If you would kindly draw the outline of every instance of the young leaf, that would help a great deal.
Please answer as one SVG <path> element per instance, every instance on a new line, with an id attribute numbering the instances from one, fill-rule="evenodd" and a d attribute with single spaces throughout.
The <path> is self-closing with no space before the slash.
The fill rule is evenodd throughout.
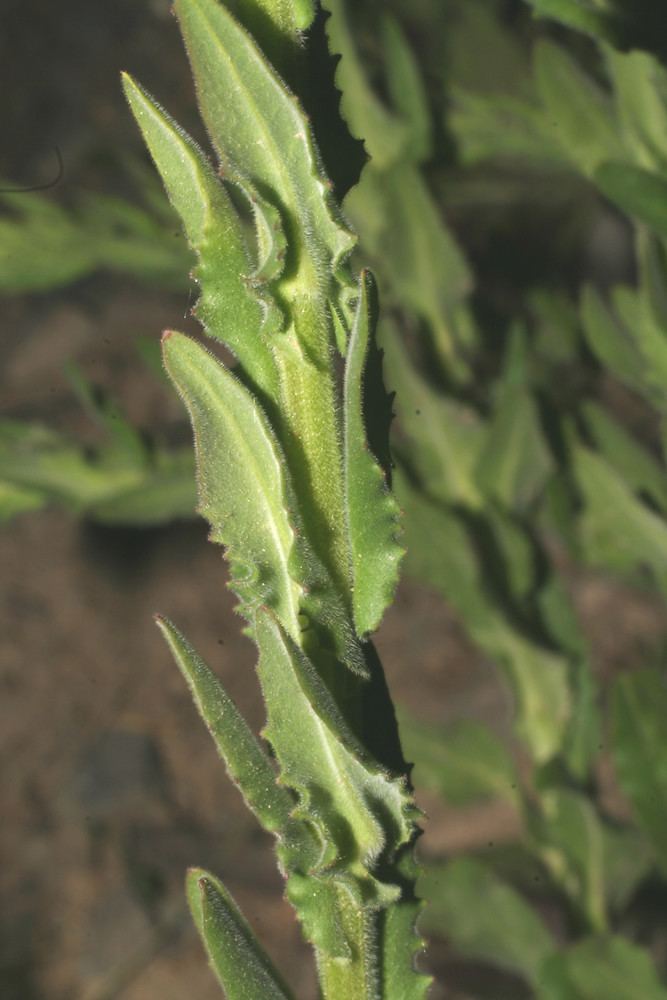
<path id="1" fill-rule="evenodd" d="M 634 51 L 621 53 L 609 48 L 605 54 L 613 84 L 614 97 L 618 119 L 627 138 L 626 142 L 633 155 L 638 161 L 638 165 L 649 169 L 659 167 L 667 161 L 667 72 L 656 58 L 644 52 Z"/>
<path id="2" fill-rule="evenodd" d="M 349 341 L 344 380 L 344 470 L 347 518 L 352 566 L 354 619 L 358 635 L 362 638 L 377 628 L 384 612 L 391 601 L 398 581 L 398 567 L 404 551 L 397 541 L 400 511 L 394 496 L 388 491 L 383 472 L 370 451 L 364 423 L 364 372 L 370 342 L 374 335 L 376 320 L 373 298 L 374 291 L 369 273 L 365 271 L 360 278 L 358 305 Z"/>
<path id="3" fill-rule="evenodd" d="M 240 611 L 250 620 L 256 607 L 266 605 L 273 608 L 286 628 L 296 640 L 300 636 L 299 611 L 299 589 L 288 568 L 295 535 L 289 517 L 284 461 L 272 430 L 254 397 L 229 371 L 200 345 L 181 334 L 172 333 L 164 337 L 163 349 L 166 368 L 189 412 L 194 431 L 197 460 L 200 512 L 211 524 L 211 539 L 226 546 L 231 575 L 231 584 L 241 599 Z"/>
<path id="4" fill-rule="evenodd" d="M 261 332 L 266 307 L 252 291 L 249 283 L 252 267 L 236 211 L 201 150 L 139 85 L 125 74 L 123 81 L 126 96 L 173 205 L 182 218 L 188 241 L 199 258 L 197 278 L 203 290 L 197 313 L 209 335 L 226 344 L 239 359 L 245 371 L 259 388 L 272 397 L 276 394 L 276 370 L 268 345 Z"/>
<path id="5" fill-rule="evenodd" d="M 457 951 L 464 955 L 483 960 L 522 975 L 530 983 L 536 983 L 542 962 L 556 949 L 555 941 L 537 914 L 515 889 L 504 882 L 483 864 L 471 858 L 461 858 L 442 866 L 426 869 L 419 881 L 419 890 L 428 901 L 424 921 L 429 930 L 444 935 Z"/>
<path id="6" fill-rule="evenodd" d="M 667 748 L 664 735 L 667 716 L 667 689 L 664 676 L 657 671 L 649 669 L 620 675 L 613 688 L 613 750 L 619 782 L 633 804 L 638 822 L 652 844 L 663 869 L 667 874 Z"/>
<path id="7" fill-rule="evenodd" d="M 230 777 L 239 788 L 247 804 L 265 829 L 273 833 L 282 833 L 287 828 L 295 802 L 287 790 L 277 784 L 277 773 L 243 718 L 219 681 L 184 637 L 169 620 L 158 616 L 156 621 L 189 687 L 198 710 L 213 738 Z"/>
<path id="8" fill-rule="evenodd" d="M 229 1000 L 292 1000 L 292 995 L 281 979 L 230 895 L 219 880 L 201 869 L 191 869 L 187 876 L 186 891 L 194 921 L 204 941 L 211 965 Z"/>
<path id="9" fill-rule="evenodd" d="M 339 271 L 355 242 L 335 208 L 306 119 L 296 99 L 288 90 L 252 39 L 218 0 L 176 0 L 175 7 L 194 74 L 201 113 L 225 171 L 242 183 L 243 176 L 248 176 L 257 189 L 284 211 L 288 243 L 293 259 L 287 270 L 291 277 L 297 272 L 302 280 L 299 291 L 318 289 L 325 297 L 331 293 L 331 274 Z"/>

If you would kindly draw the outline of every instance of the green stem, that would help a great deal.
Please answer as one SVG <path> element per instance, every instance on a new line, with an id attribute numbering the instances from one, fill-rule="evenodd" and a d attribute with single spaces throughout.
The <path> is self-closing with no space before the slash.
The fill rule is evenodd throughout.
<path id="1" fill-rule="evenodd" d="M 343 961 L 318 952 L 317 958 L 322 1000 L 377 1000 L 381 995 L 380 969 L 378 964 L 379 944 L 377 940 L 377 920 L 375 914 L 349 908 L 343 915 L 343 920 L 352 951 L 351 960 Z"/>

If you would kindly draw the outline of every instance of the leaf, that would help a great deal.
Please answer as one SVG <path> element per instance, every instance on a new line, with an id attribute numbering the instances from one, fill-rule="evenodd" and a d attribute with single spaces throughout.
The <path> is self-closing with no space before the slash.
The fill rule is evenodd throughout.
<path id="1" fill-rule="evenodd" d="M 43 292 L 70 284 L 100 269 L 108 269 L 131 275 L 135 279 L 181 290 L 185 284 L 183 277 L 190 265 L 190 258 L 181 242 L 173 239 L 173 221 L 154 218 L 143 210 L 120 199 L 106 200 L 100 195 L 81 197 L 73 210 L 66 209 L 42 195 L 24 192 L 2 195 L 2 203 L 12 211 L 0 217 L 0 291 L 5 294 Z"/>
<path id="2" fill-rule="evenodd" d="M 166 368 L 189 412 L 194 431 L 198 473 L 199 510 L 211 525 L 211 539 L 226 546 L 230 567 L 231 585 L 241 600 L 240 611 L 251 621 L 256 608 L 265 605 L 273 608 L 292 636 L 299 638 L 299 587 L 290 574 L 288 566 L 294 541 L 294 531 L 289 519 L 284 460 L 272 431 L 256 400 L 240 382 L 200 345 L 180 334 L 172 333 L 164 338 L 163 349 Z"/>
<path id="3" fill-rule="evenodd" d="M 554 878 L 581 911 L 592 930 L 600 931 L 606 929 L 607 921 L 604 867 L 604 842 L 603 827 L 591 802 L 582 795 L 563 788 L 544 791 L 540 796 L 540 815 L 533 819 L 532 829 L 537 851 Z"/>
<path id="4" fill-rule="evenodd" d="M 548 958 L 543 967 L 540 977 L 538 992 L 539 1000 L 597 1000 L 639 1000 L 667 1000 L 667 992 L 659 982 L 655 968 L 648 952 L 623 938 L 607 935 L 585 939 L 563 952 Z"/>
<path id="5" fill-rule="evenodd" d="M 0 480 L 0 524 L 5 523 L 21 513 L 38 510 L 44 507 L 48 501 L 47 496 L 39 491 L 19 486 Z"/>
<path id="6" fill-rule="evenodd" d="M 242 182 L 246 176 L 262 195 L 274 202 L 283 212 L 289 251 L 294 258 L 285 265 L 289 276 L 298 275 L 301 293 L 312 295 L 314 287 L 327 297 L 331 290 L 331 275 L 339 272 L 355 241 L 336 209 L 305 117 L 296 99 L 287 89 L 251 38 L 221 3 L 211 0 L 177 0 L 174 6 L 186 44 L 195 80 L 201 113 L 226 173 Z"/>
<path id="7" fill-rule="evenodd" d="M 604 195 L 613 202 L 624 212 L 650 227 L 662 237 L 667 237 L 667 181 L 659 174 L 644 168 L 606 158 L 595 171 L 594 181 Z"/>
<path id="8" fill-rule="evenodd" d="M 614 120 L 610 101 L 590 76 L 584 73 L 564 49 L 546 40 L 540 40 L 534 50 L 534 68 L 537 90 L 551 124 L 556 130 L 556 137 L 567 157 L 588 176 L 593 175 L 602 161 L 610 159 L 620 152 L 621 147 Z"/>
<path id="9" fill-rule="evenodd" d="M 410 164 L 402 164 L 391 170 L 379 172 L 371 164 L 364 170 L 359 185 L 346 197 L 345 208 L 360 233 L 364 247 L 374 260 L 385 297 L 412 311 L 429 323 L 437 349 L 450 366 L 455 362 L 457 336 L 455 313 L 472 289 L 472 278 L 467 262 L 441 216 L 440 209 L 418 171 Z"/>
<path id="10" fill-rule="evenodd" d="M 667 689 L 663 673 L 646 669 L 621 675 L 614 683 L 612 705 L 612 729 L 614 758 L 619 782 L 632 803 L 638 823 L 653 845 L 662 868 L 667 874 L 667 747 L 665 743 L 665 721 L 667 717 Z"/>
<path id="11" fill-rule="evenodd" d="M 457 952 L 521 974 L 530 983 L 536 983 L 541 963 L 555 951 L 555 941 L 536 913 L 517 891 L 497 877 L 488 867 L 471 858 L 460 858 L 441 866 L 426 869 L 419 881 L 419 890 L 428 900 L 424 920 L 429 929 L 446 937 Z"/>
<path id="12" fill-rule="evenodd" d="M 480 488 L 488 495 L 496 498 L 508 510 L 522 512 L 534 501 L 544 487 L 553 467 L 553 462 L 542 433 L 538 411 L 527 384 L 528 378 L 525 336 L 517 327 L 511 336 L 502 375 L 497 390 L 497 398 L 486 439 L 478 459 L 475 478 Z"/>
<path id="13" fill-rule="evenodd" d="M 596 5 L 596 0 L 529 0 L 538 16 L 555 19 L 568 27 L 585 32 L 596 38 L 600 38 L 609 41 L 615 41 L 616 33 L 613 22 L 609 14 Z"/>
<path id="14" fill-rule="evenodd" d="M 667 162 L 667 73 L 656 58 L 645 52 L 634 51 L 621 53 L 609 48 L 605 54 L 612 81 L 617 117 L 626 136 L 626 144 L 639 166 L 646 168 L 658 168 Z"/>
<path id="15" fill-rule="evenodd" d="M 415 162 L 422 162 L 430 157 L 432 151 L 431 118 L 428 96 L 418 63 L 398 20 L 388 13 L 381 21 L 383 47 L 385 56 L 385 73 L 390 95 L 395 109 L 409 129 L 409 136 L 404 151 L 404 159 L 409 158 Z"/>
<path id="16" fill-rule="evenodd" d="M 294 815 L 313 821 L 323 840 L 322 856 L 310 871 L 310 877 L 332 880 L 339 896 L 339 907 L 344 899 L 356 911 L 381 909 L 397 901 L 401 893 L 399 886 L 383 882 L 378 866 L 381 856 L 384 864 L 395 859 L 397 851 L 415 835 L 405 781 L 389 775 L 365 753 L 349 730 L 339 710 L 311 662 L 267 612 L 257 614 L 255 633 L 260 651 L 259 674 L 269 719 L 264 734 L 272 745 L 280 767 L 281 780 L 298 794 L 300 802 Z M 345 926 L 345 913 L 341 914 L 341 926 Z"/>
<path id="17" fill-rule="evenodd" d="M 545 762 L 558 753 L 566 736 L 572 708 L 568 682 L 568 666 L 565 658 L 534 642 L 512 626 L 489 596 L 474 544 L 463 524 L 451 511 L 416 491 L 404 477 L 397 478 L 397 490 L 400 503 L 405 510 L 407 561 L 407 571 L 417 578 L 434 586 L 461 615 L 473 641 L 500 666 L 514 696 L 517 733 L 528 745 L 536 762 Z"/>
<path id="18" fill-rule="evenodd" d="M 277 774 L 271 762 L 220 682 L 185 638 L 168 619 L 157 616 L 156 621 L 187 683 L 199 712 L 211 734 L 231 779 L 239 788 L 249 808 L 268 832 L 283 833 L 289 825 L 291 812 L 295 803 L 288 791 L 277 784 Z"/>
<path id="19" fill-rule="evenodd" d="M 583 447 L 577 447 L 573 453 L 576 481 L 584 502 L 584 510 L 580 518 L 579 529 L 585 546 L 587 557 L 594 563 L 621 571 L 633 570 L 642 565 L 650 567 L 661 585 L 667 584 L 667 524 L 651 510 L 639 502 L 628 487 L 623 477 L 598 455 Z"/>
<path id="20" fill-rule="evenodd" d="M 385 324 L 381 343 L 385 353 L 386 380 L 389 387 L 396 392 L 401 426 L 415 446 L 410 449 L 410 460 L 433 498 L 477 510 L 482 502 L 480 492 L 474 480 L 474 468 L 484 442 L 484 427 L 474 409 L 435 391 L 419 372 L 409 356 L 397 330 L 392 326 Z"/>
<path id="21" fill-rule="evenodd" d="M 292 995 L 281 979 L 230 895 L 219 880 L 201 869 L 191 869 L 187 874 L 186 890 L 193 917 L 205 944 L 211 966 L 225 992 L 227 1000 L 285 1000 L 290 1000 Z"/>
<path id="22" fill-rule="evenodd" d="M 323 7 L 330 12 L 326 25 L 330 51 L 341 57 L 336 74 L 336 83 L 342 94 L 341 103 L 341 112 L 353 136 L 363 141 L 367 152 L 376 167 L 383 168 L 402 160 L 412 135 L 410 124 L 383 103 L 372 88 L 367 76 L 364 61 L 355 44 L 353 27 L 346 9 L 345 0 L 323 0 Z M 393 54 L 395 60 L 397 55 L 394 47 Z"/>
<path id="23" fill-rule="evenodd" d="M 445 800 L 455 805 L 463 805 L 482 799 L 496 797 L 513 803 L 517 801 L 518 779 L 511 756 L 506 748 L 486 726 L 466 721 L 450 727 L 430 726 L 401 710 L 399 717 L 401 736 L 407 758 L 415 763 L 415 785 L 437 791 Z"/>
<path id="24" fill-rule="evenodd" d="M 648 450 L 636 441 L 604 408 L 593 402 L 587 402 L 583 409 L 584 420 L 605 460 L 622 471 L 625 482 L 634 492 L 647 494 L 663 511 L 667 511 L 667 483 L 664 470 L 655 460 Z"/>
<path id="25" fill-rule="evenodd" d="M 358 636 L 364 637 L 377 628 L 384 612 L 391 601 L 398 581 L 398 567 L 404 551 L 397 541 L 399 529 L 400 510 L 392 493 L 388 490 L 383 472 L 370 450 L 364 424 L 364 371 L 370 341 L 374 334 L 376 312 L 372 300 L 374 290 L 369 272 L 363 272 L 360 279 L 358 304 L 349 342 L 344 377 L 344 466 L 346 507 L 353 580 L 353 604 L 355 624 Z"/>
<path id="26" fill-rule="evenodd" d="M 581 301 L 581 316 L 584 333 L 589 346 L 604 367 L 609 369 L 620 380 L 644 396 L 655 405 L 665 407 L 664 379 L 661 388 L 648 360 L 642 349 L 654 345 L 659 351 L 662 346 L 658 332 L 648 327 L 642 336 L 642 328 L 645 324 L 638 302 L 633 295 L 621 295 L 626 289 L 617 289 L 615 296 L 616 311 L 612 311 L 603 301 L 599 294 L 590 287 L 585 287 Z M 631 321 L 629 327 L 626 317 Z"/>
<path id="27" fill-rule="evenodd" d="M 252 268 L 236 211 L 201 150 L 139 85 L 126 74 L 122 79 L 126 96 L 173 205 L 182 218 L 188 241 L 199 258 L 197 278 L 203 290 L 197 313 L 208 334 L 227 345 L 240 361 L 244 370 L 258 387 L 271 396 L 277 393 L 275 366 L 268 345 L 261 332 L 264 316 L 268 308 L 252 290 L 250 283 Z"/>
<path id="28" fill-rule="evenodd" d="M 552 163 L 562 167 L 567 158 L 558 137 L 551 128 L 542 108 L 536 103 L 501 93 L 481 94 L 466 91 L 455 86 L 452 90 L 452 107 L 448 117 L 448 123 L 457 140 L 462 164 L 467 166 L 483 161 L 496 158 L 547 164 Z"/>

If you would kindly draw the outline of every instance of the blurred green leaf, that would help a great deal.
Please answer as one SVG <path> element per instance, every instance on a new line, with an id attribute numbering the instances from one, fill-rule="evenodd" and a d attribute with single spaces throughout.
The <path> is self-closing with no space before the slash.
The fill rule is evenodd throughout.
<path id="1" fill-rule="evenodd" d="M 538 412 L 528 388 L 527 355 L 525 337 L 521 329 L 515 329 L 510 339 L 503 370 L 497 389 L 497 398 L 484 446 L 479 456 L 475 477 L 478 484 L 485 493 L 496 498 L 506 509 L 517 512 L 525 510 L 535 499 L 545 484 L 553 468 L 553 463 L 541 430 Z"/>
<path id="2" fill-rule="evenodd" d="M 537 90 L 544 106 L 545 114 L 566 157 L 587 176 L 592 176 L 602 161 L 611 159 L 622 150 L 614 119 L 611 101 L 590 75 L 584 73 L 565 49 L 549 41 L 540 40 L 534 50 L 534 67 Z"/>
<path id="3" fill-rule="evenodd" d="M 667 523 L 635 497 L 621 473 L 612 468 L 603 458 L 586 448 L 578 446 L 573 452 L 575 477 L 584 503 L 583 512 L 580 517 L 579 528 L 588 559 L 595 564 L 602 565 L 618 571 L 631 571 L 640 566 L 650 567 L 661 586 L 667 586 Z"/>
<path id="4" fill-rule="evenodd" d="M 644 670 L 626 673 L 618 677 L 614 683 L 612 707 L 612 727 L 614 756 L 619 783 L 632 803 L 637 820 L 651 842 L 663 869 L 667 874 L 667 743 L 665 739 L 665 723 L 667 719 L 667 686 L 664 674 L 656 670 Z"/>
<path id="5" fill-rule="evenodd" d="M 463 805 L 480 799 L 495 797 L 516 803 L 518 798 L 518 779 L 510 753 L 500 740 L 485 726 L 471 722 L 461 722 L 452 726 L 434 726 L 417 719 L 405 711 L 400 711 L 399 719 L 402 742 L 408 759 L 415 763 L 415 784 L 437 791 L 447 801 L 455 805 Z"/>
<path id="6" fill-rule="evenodd" d="M 539 978 L 538 1000 L 618 1000 L 667 1000 L 667 991 L 661 985 L 649 954 L 643 949 L 620 937 L 610 936 L 602 936 L 586 939 L 561 953 L 546 959 Z"/>
<path id="7" fill-rule="evenodd" d="M 607 923 L 604 860 L 604 844 L 603 827 L 590 801 L 582 795 L 563 788 L 546 790 L 540 796 L 539 813 L 531 818 L 531 827 L 537 852 L 555 880 L 580 910 L 593 931 L 605 930 Z"/>
<path id="8" fill-rule="evenodd" d="M 359 232 L 363 246 L 374 262 L 385 299 L 413 312 L 430 325 L 436 348 L 446 362 L 455 363 L 457 339 L 454 318 L 456 309 L 471 291 L 472 281 L 467 262 L 443 220 L 441 212 L 419 171 L 410 164 L 402 164 L 390 170 L 378 171 L 371 162 L 364 171 L 359 184 L 350 193 L 345 202 L 345 208 Z"/>
<path id="9" fill-rule="evenodd" d="M 622 162 L 614 161 L 608 157 L 595 169 L 594 181 L 604 195 L 623 211 L 637 220 L 648 225 L 657 233 L 663 237 L 667 237 L 667 180 L 659 174 L 645 168 Z"/>
<path id="10" fill-rule="evenodd" d="M 638 443 L 625 429 L 622 424 L 614 419 L 605 409 L 595 402 L 587 402 L 583 408 L 583 416 L 596 444 L 605 460 L 622 472 L 625 483 L 634 491 L 645 493 L 663 510 L 667 510 L 667 470 L 660 466 L 647 449 Z"/>
<path id="11" fill-rule="evenodd" d="M 0 217 L 0 293 L 11 294 L 46 291 L 72 283 L 100 269 L 119 271 L 140 280 L 176 289 L 186 288 L 191 256 L 175 229 L 175 219 L 166 222 L 127 202 L 98 195 L 81 197 L 74 209 L 68 210 L 40 193 L 2 194 L 1 199 L 8 211 Z"/>
<path id="12" fill-rule="evenodd" d="M 419 880 L 419 889 L 428 901 L 423 921 L 430 930 L 442 934 L 460 954 L 485 961 L 520 974 L 531 983 L 536 983 L 542 962 L 555 950 L 555 941 L 535 911 L 519 893 L 499 878 L 486 866 L 471 858 L 461 858 L 440 867 L 427 868 Z"/>
<path id="13" fill-rule="evenodd" d="M 601 4 L 595 0 L 529 0 L 535 9 L 537 15 L 559 21 L 567 27 L 589 33 L 595 37 L 610 41 L 614 40 L 615 36 L 612 19 Z"/>
<path id="14" fill-rule="evenodd" d="M 617 118 L 622 128 L 628 150 L 638 166 L 651 169 L 667 165 L 667 72 L 656 58 L 644 52 L 634 51 L 621 53 L 610 48 L 605 51 L 606 61 L 612 81 Z"/>

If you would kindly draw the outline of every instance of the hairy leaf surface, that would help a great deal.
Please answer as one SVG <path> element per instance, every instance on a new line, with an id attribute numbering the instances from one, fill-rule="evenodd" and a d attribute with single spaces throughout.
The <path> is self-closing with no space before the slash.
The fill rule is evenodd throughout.
<path id="1" fill-rule="evenodd" d="M 375 630 L 392 599 L 398 580 L 398 567 L 404 551 L 397 541 L 400 511 L 394 496 L 388 489 L 383 472 L 369 448 L 364 421 L 364 371 L 370 343 L 376 322 L 372 300 L 371 276 L 366 271 L 360 279 L 358 304 L 348 347 L 344 380 L 344 466 L 346 506 L 353 579 L 353 607 L 357 633 L 362 637 Z"/>
<path id="2" fill-rule="evenodd" d="M 197 459 L 200 513 L 211 523 L 211 539 L 226 546 L 231 573 L 231 584 L 241 600 L 240 610 L 248 620 L 259 605 L 271 606 L 295 640 L 299 638 L 299 589 L 288 569 L 295 534 L 289 519 L 285 463 L 273 433 L 257 401 L 229 371 L 199 344 L 180 334 L 173 333 L 165 338 L 163 350 L 167 370 L 189 411 L 194 430 Z"/>
<path id="3" fill-rule="evenodd" d="M 224 990 L 228 1000 L 292 1000 L 292 995 L 264 951 L 229 893 L 218 879 L 202 869 L 191 869 L 187 875 L 186 890 L 193 918 L 205 943 L 211 966 Z"/>

